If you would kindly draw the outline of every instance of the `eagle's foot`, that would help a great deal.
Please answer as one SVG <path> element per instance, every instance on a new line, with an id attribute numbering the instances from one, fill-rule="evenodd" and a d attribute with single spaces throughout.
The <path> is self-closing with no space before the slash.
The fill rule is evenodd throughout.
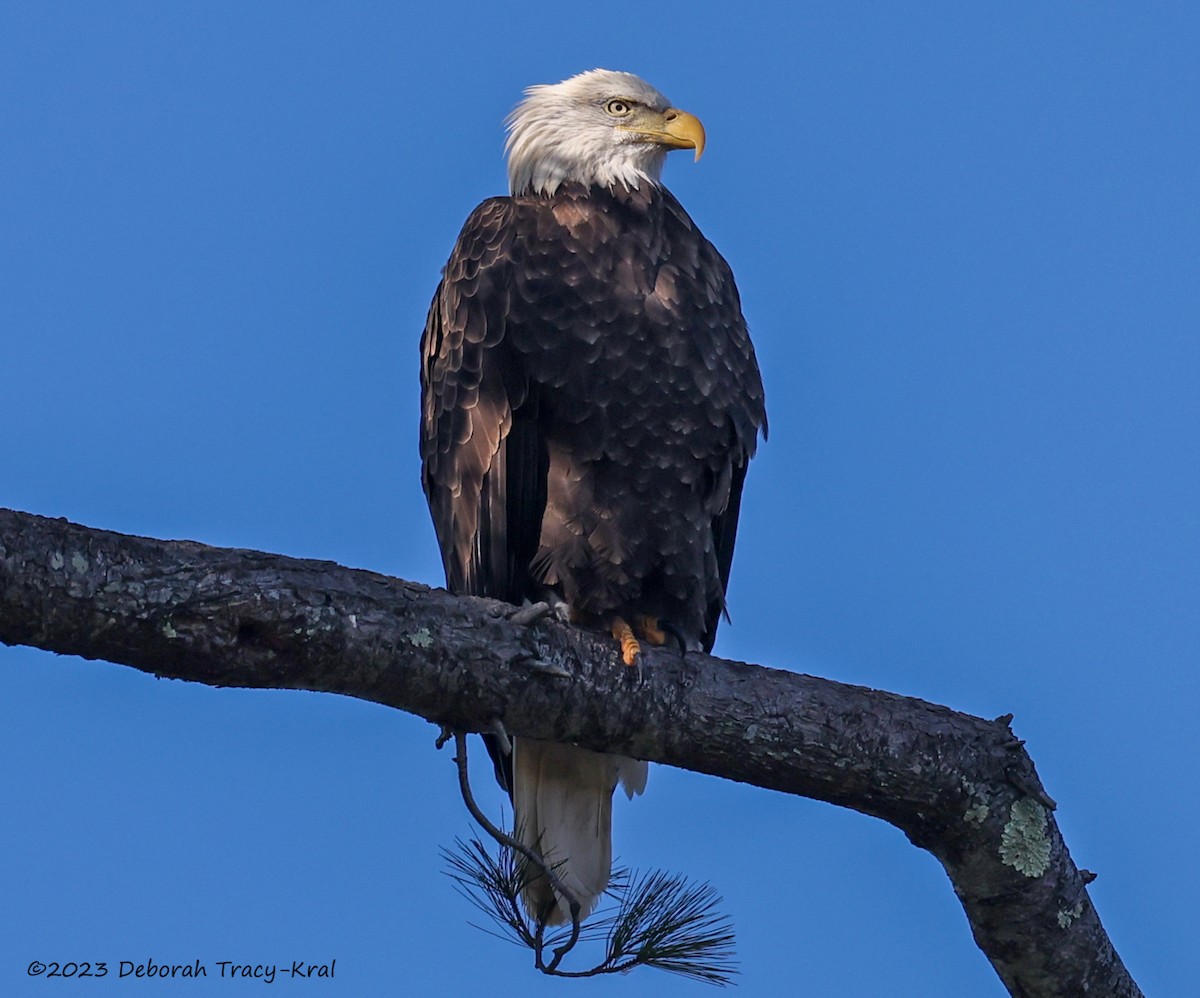
<path id="1" fill-rule="evenodd" d="M 640 665 L 641 647 L 630 626 L 621 616 L 617 616 L 612 619 L 610 626 L 612 636 L 620 642 L 623 662 L 628 667 Z"/>
<path id="2" fill-rule="evenodd" d="M 552 590 L 546 590 L 544 598 L 551 608 L 554 615 L 560 622 L 567 623 L 574 623 L 575 609 L 569 604 L 558 594 Z"/>
<path id="3" fill-rule="evenodd" d="M 641 665 L 641 645 L 639 639 L 652 646 L 661 646 L 665 644 L 669 635 L 662 627 L 658 618 L 649 615 L 639 614 L 632 617 L 632 624 L 619 616 L 612 617 L 610 625 L 612 636 L 620 642 L 624 664 L 630 667 Z"/>
<path id="4" fill-rule="evenodd" d="M 634 626 L 637 636 L 654 646 L 661 646 L 666 643 L 668 635 L 660 626 L 658 618 L 647 615 L 639 615 L 634 618 Z"/>

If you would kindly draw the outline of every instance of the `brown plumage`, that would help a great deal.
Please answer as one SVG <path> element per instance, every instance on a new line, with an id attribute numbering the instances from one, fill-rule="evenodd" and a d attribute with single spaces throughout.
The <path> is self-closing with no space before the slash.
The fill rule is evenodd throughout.
<path id="1" fill-rule="evenodd" d="M 451 591 L 518 602 L 557 595 L 578 612 L 601 619 L 647 615 L 667 623 L 693 647 L 711 648 L 724 606 L 744 475 L 765 417 L 761 380 L 730 269 L 671 194 L 649 177 L 636 186 L 587 184 L 568 175 L 552 188 L 485 201 L 468 217 L 434 296 L 422 342 L 422 477 Z M 610 798 L 619 776 L 634 793 L 644 785 L 644 763 L 522 740 L 517 747 L 514 803 L 521 834 L 569 872 L 568 883 L 589 908 L 608 881 Z M 545 886 L 525 892 L 534 914 L 560 920 Z"/>

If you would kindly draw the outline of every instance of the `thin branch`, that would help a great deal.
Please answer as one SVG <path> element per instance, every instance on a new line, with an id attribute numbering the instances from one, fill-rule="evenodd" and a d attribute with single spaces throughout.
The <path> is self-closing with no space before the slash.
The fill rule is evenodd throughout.
<path id="1" fill-rule="evenodd" d="M 635 692 L 628 688 L 611 643 L 549 617 L 525 627 L 508 619 L 514 608 L 323 562 L 127 536 L 0 509 L 0 641 L 129 665 L 147 672 L 214 685 L 318 690 L 359 697 L 411 712 L 457 731 L 485 731 L 499 717 L 509 733 L 646 759 L 846 806 L 886 820 L 939 859 L 953 884 L 977 940 L 1011 994 L 1034 998 L 1095 994 L 1132 998 L 1141 995 L 1109 941 L 1062 837 L 1032 761 L 1004 722 L 978 718 L 911 698 L 697 654 L 646 650 L 646 674 Z"/>
<path id="2" fill-rule="evenodd" d="M 467 764 L 468 760 L 466 734 L 457 731 L 454 737 L 460 790 L 466 805 L 473 818 L 500 846 L 521 854 L 527 862 L 537 868 L 548 880 L 554 892 L 561 896 L 567 903 L 571 918 L 571 931 L 568 939 L 561 947 L 556 947 L 550 964 L 543 964 L 544 933 L 548 913 L 538 913 L 534 950 L 537 969 L 553 974 L 569 951 L 574 948 L 580 937 L 581 905 L 575 894 L 566 887 L 555 870 L 540 853 L 503 832 L 490 821 L 477 804 L 470 787 Z M 526 875 L 523 880 L 533 879 Z"/>

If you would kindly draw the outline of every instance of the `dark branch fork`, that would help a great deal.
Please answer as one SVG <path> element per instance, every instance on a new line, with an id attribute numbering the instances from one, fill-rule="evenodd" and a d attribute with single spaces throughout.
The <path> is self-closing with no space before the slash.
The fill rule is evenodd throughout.
<path id="1" fill-rule="evenodd" d="M 510 734 L 579 744 L 839 804 L 888 821 L 941 861 L 967 914 L 976 940 L 1013 996 L 1140 995 L 1102 927 L 1085 887 L 1092 875 L 1075 868 L 1052 814 L 1054 804 L 1006 717 L 991 722 L 912 698 L 703 655 L 647 650 L 643 679 L 633 691 L 608 639 L 545 618 L 527 624 L 510 620 L 512 607 L 319 561 L 118 534 L 0 509 L 0 641 L 129 665 L 152 674 L 221 686 L 308 689 L 359 697 L 414 713 L 457 731 L 487 731 L 499 719 Z"/>

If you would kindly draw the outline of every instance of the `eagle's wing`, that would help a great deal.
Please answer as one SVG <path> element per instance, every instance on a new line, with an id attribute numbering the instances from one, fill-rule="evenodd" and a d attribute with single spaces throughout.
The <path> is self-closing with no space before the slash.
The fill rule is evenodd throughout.
<path id="1" fill-rule="evenodd" d="M 511 286 L 512 200 L 498 197 L 482 203 L 466 221 L 431 304 L 422 341 L 422 407 L 421 446 L 424 485 L 441 550 L 448 586 L 454 593 L 486 596 L 519 603 L 528 591 L 528 565 L 536 552 L 546 500 L 547 448 L 538 428 L 536 392 L 531 390 L 522 359 L 505 338 Z"/>
<path id="2" fill-rule="evenodd" d="M 748 464 L 732 465 L 728 499 L 724 510 L 713 517 L 712 530 L 719 574 L 721 599 L 710 602 L 706 613 L 705 628 L 702 644 L 705 651 L 710 653 L 715 642 L 717 629 L 722 616 L 728 617 L 724 598 L 728 588 L 740 508 L 741 495 Z"/>
<path id="3" fill-rule="evenodd" d="M 727 439 L 719 458 L 722 465 L 712 484 L 710 499 L 712 534 L 720 592 L 711 592 L 705 614 L 705 629 L 701 642 L 705 652 L 711 651 L 721 617 L 728 617 L 725 600 L 731 569 L 742 495 L 748 464 L 756 449 L 759 431 L 765 440 L 768 432 L 763 388 L 749 332 L 741 310 L 740 296 L 730 267 L 673 198 L 668 202 L 694 233 L 698 246 L 695 280 L 718 305 L 704 316 L 708 323 L 717 323 L 721 329 L 695 338 L 704 344 L 704 367 L 725 373 L 704 392 L 715 411 L 723 414 Z"/>
<path id="4" fill-rule="evenodd" d="M 432 303 L 422 341 L 422 433 L 423 480 L 451 591 L 520 602 L 529 590 L 529 566 L 537 550 L 547 498 L 548 450 L 538 420 L 538 393 L 528 377 L 525 359 L 506 335 L 512 292 L 513 206 L 507 198 L 483 203 L 466 222 Z M 513 738 L 512 754 L 505 754 L 494 735 L 483 735 L 498 779 L 513 799 L 517 834 L 526 844 L 544 850 L 587 913 L 607 885 L 611 862 L 611 797 L 624 766 L 635 772 L 638 793 L 645 784 L 645 764 L 549 743 Z M 534 881 L 525 891 L 526 904 L 554 925 L 570 917 L 547 883 Z"/>

